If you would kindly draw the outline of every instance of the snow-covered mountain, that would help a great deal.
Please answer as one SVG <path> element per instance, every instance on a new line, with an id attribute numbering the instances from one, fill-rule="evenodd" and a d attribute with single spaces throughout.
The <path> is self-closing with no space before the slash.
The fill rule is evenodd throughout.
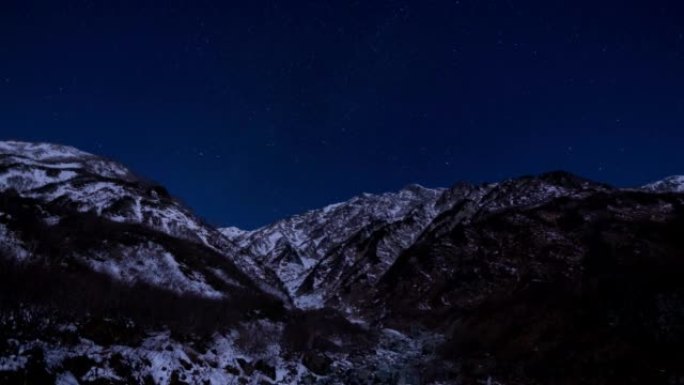
<path id="1" fill-rule="evenodd" d="M 661 180 L 647 184 L 641 188 L 648 191 L 659 192 L 684 192 L 684 175 L 678 175 L 676 176 L 671 176 Z"/>
<path id="2" fill-rule="evenodd" d="M 208 245 L 215 243 L 216 234 L 215 230 L 205 225 L 194 215 L 171 198 L 164 187 L 140 179 L 122 165 L 81 151 L 71 147 L 42 143 L 0 142 L 0 186 L 1 190 L 15 189 L 20 195 L 48 202 L 57 202 L 81 212 L 90 212 L 113 221 L 125 223 L 137 223 L 168 234 L 202 242 Z"/>
<path id="3" fill-rule="evenodd" d="M 291 309 L 271 283 L 279 283 L 250 256 L 241 254 L 231 240 L 193 215 L 162 187 L 139 178 L 122 165 L 66 146 L 2 141 L 0 145 L 0 383 L 115 384 L 292 384 L 324 382 L 334 372 L 336 378 L 355 378 L 360 367 L 369 373 L 398 371 L 420 353 L 416 342 L 396 333 L 379 333 L 351 323 L 329 308 L 309 313 Z M 389 345 L 407 355 L 376 353 L 373 348 Z"/>
<path id="4" fill-rule="evenodd" d="M 322 307 L 326 304 L 351 310 L 341 304 L 351 292 L 363 293 L 370 289 L 392 265 L 401 252 L 409 247 L 434 220 L 447 211 L 456 211 L 458 220 L 450 222 L 452 226 L 485 213 L 511 208 L 537 205 L 560 197 L 581 196 L 611 189 L 607 186 L 588 181 L 563 172 L 554 172 L 535 177 L 523 177 L 499 183 L 476 185 L 460 183 L 450 188 L 429 189 L 418 185 L 411 185 L 396 193 L 387 193 L 379 195 L 365 194 L 347 201 L 292 217 L 253 231 L 241 231 L 234 228 L 222 229 L 223 233 L 241 247 L 241 253 L 253 258 L 267 270 L 273 271 L 285 287 L 297 306 L 304 308 Z"/>
<path id="5" fill-rule="evenodd" d="M 32 209 L 47 231 L 68 233 L 75 217 L 92 217 L 112 228 L 122 230 L 139 226 L 151 235 L 142 237 L 114 232 L 99 234 L 101 242 L 89 246 L 87 252 L 70 255 L 96 270 L 129 282 L 141 282 L 206 296 L 221 296 L 229 287 L 240 286 L 252 279 L 233 265 L 245 261 L 235 259 L 231 261 L 223 255 L 230 252 L 230 243 L 215 229 L 208 226 L 170 196 L 164 187 L 139 179 L 129 170 L 120 164 L 81 151 L 71 147 L 42 143 L 0 142 L 0 192 L 14 194 L 35 204 Z M 6 223 L 0 225 L 0 233 L 4 235 L 6 246 L 10 238 L 15 254 L 30 258 L 39 258 L 37 248 L 40 241 L 21 234 L 24 229 L 12 224 L 12 219 L 8 218 Z M 187 240 L 192 247 L 202 251 L 187 255 L 172 244 L 176 239 Z M 189 272 L 187 267 L 194 264 L 202 268 Z M 244 263 L 241 268 L 248 270 L 249 264 Z"/>
<path id="6" fill-rule="evenodd" d="M 322 273 L 340 276 L 349 268 L 361 269 L 360 265 L 354 267 L 357 250 L 345 255 L 345 248 L 349 245 L 356 247 L 384 227 L 400 222 L 409 217 L 418 222 L 403 227 L 400 239 L 380 238 L 374 247 L 383 264 L 391 264 L 391 256 L 397 252 L 393 249 L 409 244 L 415 234 L 442 210 L 438 200 L 444 189 L 428 189 L 414 184 L 397 193 L 388 193 L 380 195 L 365 194 L 346 202 L 334 204 L 290 218 L 251 232 L 241 232 L 231 228 L 221 230 L 224 234 L 241 247 L 242 254 L 254 258 L 268 269 L 273 271 L 300 307 L 323 307 L 323 292 L 302 287 L 305 280 L 309 279 L 308 286 L 319 287 Z M 320 276 L 314 277 L 313 271 Z"/>
<path id="7" fill-rule="evenodd" d="M 684 177 L 673 177 L 638 188 L 619 189 L 560 171 L 485 184 L 460 183 L 448 188 L 426 188 L 414 184 L 394 193 L 368 194 L 282 220 L 251 232 L 235 228 L 216 229 L 202 222 L 162 187 L 139 177 L 120 164 L 66 146 L 0 141 L 0 383 L 117 384 L 449 384 L 642 383 L 667 384 L 684 376 L 681 368 L 684 334 L 683 258 Z"/>
<path id="8" fill-rule="evenodd" d="M 667 384 L 684 373 L 684 357 L 679 351 L 684 343 L 684 285 L 681 278 L 684 273 L 684 244 L 680 235 L 684 224 L 684 194 L 665 194 L 633 189 L 612 189 L 556 174 L 505 182 L 491 191 L 493 211 L 478 204 L 479 212 L 464 221 L 462 211 L 457 208 L 440 215 L 409 248 L 404 251 L 373 288 L 357 295 L 354 302 L 368 319 L 403 330 L 421 325 L 443 333 L 442 357 L 453 365 L 452 376 L 460 383 L 541 384 L 559 383 L 584 384 L 652 383 Z M 503 207 L 494 202 L 516 202 L 514 191 L 526 191 L 526 204 Z"/>

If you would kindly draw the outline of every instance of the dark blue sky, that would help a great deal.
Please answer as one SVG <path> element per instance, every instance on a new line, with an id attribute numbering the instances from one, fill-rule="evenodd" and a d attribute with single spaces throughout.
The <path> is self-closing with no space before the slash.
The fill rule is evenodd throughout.
<path id="1" fill-rule="evenodd" d="M 66 143 L 119 160 L 139 173 L 163 184 L 212 223 L 252 228 L 295 213 L 366 192 L 392 191 L 412 182 L 444 187 L 460 180 L 480 182 L 560 168 L 617 185 L 636 185 L 684 170 L 684 1 L 472 1 L 162 1 L 19 1 L 0 2 L 0 138 Z"/>

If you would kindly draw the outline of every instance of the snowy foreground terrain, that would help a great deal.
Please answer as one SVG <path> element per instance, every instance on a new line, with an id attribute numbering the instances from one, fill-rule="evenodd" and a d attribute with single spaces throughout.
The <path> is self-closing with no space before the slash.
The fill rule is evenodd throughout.
<path id="1" fill-rule="evenodd" d="M 637 188 L 619 189 L 560 171 L 481 185 L 460 183 L 448 188 L 433 189 L 411 184 L 399 192 L 361 196 L 286 219 L 253 231 L 209 226 L 171 196 L 165 188 L 140 178 L 122 165 L 67 146 L 0 141 L 0 384 L 559 384 L 684 384 L 684 177 L 671 177 Z"/>

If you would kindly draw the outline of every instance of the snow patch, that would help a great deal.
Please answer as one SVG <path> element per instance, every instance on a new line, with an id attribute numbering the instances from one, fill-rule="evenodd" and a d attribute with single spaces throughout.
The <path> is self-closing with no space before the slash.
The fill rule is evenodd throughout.
<path id="1" fill-rule="evenodd" d="M 317 293 L 315 294 L 309 294 L 297 296 L 294 300 L 295 306 L 301 309 L 319 309 L 324 307 L 324 301 L 323 297 L 321 293 Z"/>
<path id="2" fill-rule="evenodd" d="M 180 293 L 189 293 L 211 298 L 221 298 L 225 295 L 211 287 L 199 273 L 195 272 L 189 275 L 185 274 L 173 255 L 157 244 L 150 243 L 146 245 L 134 248 L 120 248 L 120 259 L 116 260 L 103 256 L 99 258 L 83 258 L 94 270 L 108 275 L 118 280 L 132 283 L 141 282 Z"/>
<path id="3" fill-rule="evenodd" d="M 59 375 L 58 375 L 55 381 L 55 385 L 79 385 L 79 382 L 74 375 L 70 372 L 66 372 Z"/>
<path id="4" fill-rule="evenodd" d="M 12 355 L 8 357 L 0 357 L 0 371 L 10 371 L 8 372 L 17 371 L 23 369 L 26 365 L 28 361 L 27 357 Z"/>

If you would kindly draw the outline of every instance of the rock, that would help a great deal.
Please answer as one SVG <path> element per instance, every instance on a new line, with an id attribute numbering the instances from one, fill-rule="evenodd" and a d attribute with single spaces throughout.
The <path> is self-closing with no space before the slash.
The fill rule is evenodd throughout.
<path id="1" fill-rule="evenodd" d="M 312 372 L 318 375 L 326 375 L 330 373 L 331 369 L 332 360 L 324 354 L 315 352 L 307 352 L 304 356 L 302 361 L 303 365 L 309 369 Z"/>
<path id="2" fill-rule="evenodd" d="M 276 378 L 276 372 L 275 367 L 272 366 L 268 364 L 263 360 L 260 360 L 255 363 L 254 368 L 255 369 L 260 372 L 264 374 L 273 380 L 277 379 Z"/>

